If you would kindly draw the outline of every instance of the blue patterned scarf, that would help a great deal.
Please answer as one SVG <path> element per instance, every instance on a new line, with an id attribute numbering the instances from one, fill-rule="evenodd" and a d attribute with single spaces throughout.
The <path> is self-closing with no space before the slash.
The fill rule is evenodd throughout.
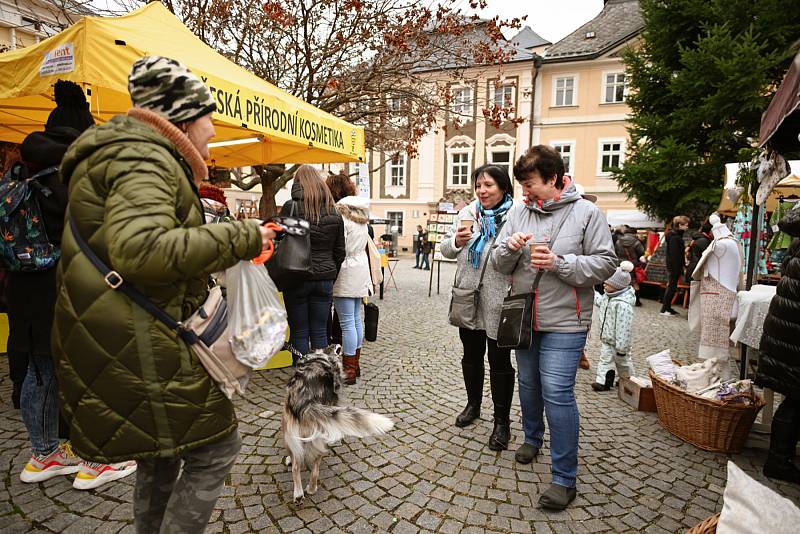
<path id="1" fill-rule="evenodd" d="M 476 217 L 480 232 L 477 237 L 473 237 L 472 241 L 469 247 L 468 256 L 469 261 L 474 269 L 478 269 L 481 264 L 481 259 L 482 253 L 487 243 L 496 236 L 498 227 L 502 226 L 505 221 L 506 214 L 514 202 L 510 194 L 506 193 L 500 205 L 494 209 L 484 209 L 478 200 L 476 201 L 477 209 Z"/>

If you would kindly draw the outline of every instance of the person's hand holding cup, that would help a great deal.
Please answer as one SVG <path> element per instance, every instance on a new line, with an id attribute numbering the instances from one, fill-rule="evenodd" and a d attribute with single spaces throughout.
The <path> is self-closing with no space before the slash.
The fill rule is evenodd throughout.
<path id="1" fill-rule="evenodd" d="M 455 245 L 460 248 L 469 242 L 472 237 L 472 230 L 474 222 L 474 219 L 470 217 L 466 217 L 459 220 L 457 231 L 455 237 Z"/>
<path id="2" fill-rule="evenodd" d="M 531 264 L 534 270 L 553 270 L 555 267 L 556 259 L 556 255 L 552 253 L 549 247 L 549 237 L 538 237 L 530 244 L 531 256 Z"/>

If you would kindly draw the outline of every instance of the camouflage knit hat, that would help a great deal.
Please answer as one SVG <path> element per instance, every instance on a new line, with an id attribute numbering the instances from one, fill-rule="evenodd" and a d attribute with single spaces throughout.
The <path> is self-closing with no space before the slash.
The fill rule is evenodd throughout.
<path id="1" fill-rule="evenodd" d="M 158 113 L 174 124 L 193 120 L 216 110 L 216 104 L 208 87 L 187 68 L 175 60 L 160 56 L 146 56 L 135 62 L 129 75 L 128 82 L 129 93 L 135 107 L 144 108 Z"/>

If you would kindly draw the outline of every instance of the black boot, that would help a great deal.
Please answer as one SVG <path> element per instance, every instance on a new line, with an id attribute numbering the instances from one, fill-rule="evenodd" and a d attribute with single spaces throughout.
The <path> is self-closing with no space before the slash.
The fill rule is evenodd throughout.
<path id="1" fill-rule="evenodd" d="M 483 391 L 484 367 L 470 364 L 462 362 L 462 369 L 467 395 L 467 404 L 463 411 L 457 417 L 455 423 L 457 427 L 465 427 L 479 418 Z"/>
<path id="2" fill-rule="evenodd" d="M 637 307 L 641 307 L 642 305 L 640 298 L 640 290 L 636 290 L 635 293 L 636 300 L 635 302 L 635 306 Z"/>
<path id="3" fill-rule="evenodd" d="M 615 372 L 614 370 L 610 370 L 606 373 L 604 385 L 596 382 L 591 384 L 592 389 L 595 391 L 609 391 L 614 384 Z"/>
<path id="4" fill-rule="evenodd" d="M 498 372 L 490 371 L 490 383 L 492 398 L 494 406 L 494 426 L 493 431 L 489 439 L 488 446 L 490 450 L 498 451 L 507 449 L 511 437 L 510 432 L 510 410 L 513 397 L 515 378 L 515 374 L 513 370 L 509 372 Z"/>
<path id="5" fill-rule="evenodd" d="M 9 374 L 13 385 L 12 396 L 12 402 L 15 409 L 20 409 L 20 396 L 23 383 L 27 373 L 29 358 L 28 353 L 19 351 L 8 351 L 9 367 Z"/>
<path id="6" fill-rule="evenodd" d="M 800 408 L 795 400 L 786 398 L 781 404 L 774 414 L 771 430 L 769 455 L 763 469 L 764 476 L 794 483 L 800 485 L 800 471 L 793 461 L 800 430 Z"/>

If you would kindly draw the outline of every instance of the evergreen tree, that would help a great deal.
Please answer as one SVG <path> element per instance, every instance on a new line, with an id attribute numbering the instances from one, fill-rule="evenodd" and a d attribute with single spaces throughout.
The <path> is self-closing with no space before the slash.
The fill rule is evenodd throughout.
<path id="1" fill-rule="evenodd" d="M 749 160 L 755 150 L 752 145 L 757 141 L 761 116 L 783 77 L 793 56 L 793 43 L 800 35 L 800 0 L 647 0 L 640 1 L 645 23 L 641 43 L 625 52 L 624 58 L 629 76 L 631 92 L 627 99 L 632 111 L 628 129 L 631 139 L 624 167 L 613 174 L 623 190 L 646 212 L 667 219 L 679 213 L 687 214 L 698 220 L 715 208 L 719 202 L 724 181 L 724 163 Z"/>

